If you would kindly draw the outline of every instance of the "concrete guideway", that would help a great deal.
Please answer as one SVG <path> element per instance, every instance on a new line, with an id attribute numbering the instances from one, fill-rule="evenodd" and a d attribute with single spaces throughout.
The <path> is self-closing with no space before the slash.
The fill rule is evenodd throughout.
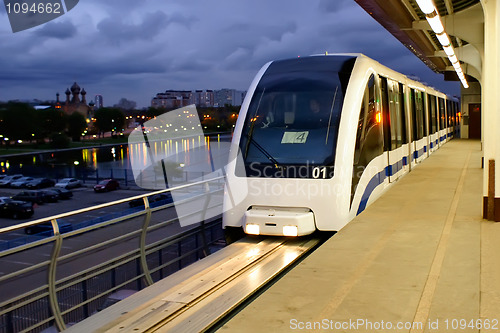
<path id="1" fill-rule="evenodd" d="M 185 268 L 114 305 L 70 327 L 66 332 L 201 332 L 209 329 L 228 313 L 260 288 L 272 280 L 281 272 L 313 248 L 321 241 L 317 238 L 307 237 L 290 239 L 280 238 L 251 238 L 247 237 Z"/>
<path id="2" fill-rule="evenodd" d="M 482 219 L 482 178 L 480 141 L 453 140 L 437 151 L 389 190 L 366 210 L 226 324 L 218 331 L 259 332 L 310 329 L 361 332 L 385 331 L 402 332 L 439 332 L 444 331 L 479 332 L 479 323 L 491 327 L 480 332 L 497 332 L 500 328 L 500 263 L 497 258 L 500 251 L 500 225 Z M 465 322 L 465 329 L 460 329 Z"/>

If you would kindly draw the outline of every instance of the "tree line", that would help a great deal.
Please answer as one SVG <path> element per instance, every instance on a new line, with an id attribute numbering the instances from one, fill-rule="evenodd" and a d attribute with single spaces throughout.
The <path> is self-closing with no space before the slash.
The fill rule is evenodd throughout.
<path id="1" fill-rule="evenodd" d="M 41 144 L 48 142 L 55 148 L 67 147 L 71 141 L 80 141 L 83 136 L 101 136 L 102 133 L 111 132 L 112 136 L 115 136 L 123 131 L 126 125 L 125 113 L 137 122 L 141 123 L 169 111 L 163 108 L 155 108 L 151 107 L 146 110 L 123 109 L 117 106 L 113 107 L 104 107 L 97 110 L 87 118 L 77 111 L 69 115 L 62 110 L 54 107 L 38 110 L 26 103 L 10 101 L 6 103 L 0 102 L 0 145 L 8 145 L 22 141 Z M 219 108 L 211 107 L 198 107 L 197 109 L 201 123 L 205 132 L 216 131 L 231 131 L 235 125 L 240 107 L 227 105 Z"/>
<path id="2" fill-rule="evenodd" d="M 228 104 L 223 107 L 197 107 L 198 115 L 202 126 L 205 132 L 212 132 L 231 131 L 235 124 L 240 110 L 240 106 L 233 106 Z M 145 114 L 146 120 L 162 114 L 171 110 L 164 108 L 159 108 L 149 107 Z"/>
<path id="3" fill-rule="evenodd" d="M 7 144 L 21 142 L 29 142 L 44 143 L 48 141 L 56 148 L 60 148 L 69 145 L 70 139 L 74 141 L 80 141 L 81 137 L 85 135 L 99 134 L 103 132 L 114 132 L 122 131 L 125 121 L 125 117 L 122 111 L 116 108 L 102 108 L 96 111 L 92 119 L 87 120 L 81 113 L 75 112 L 69 115 L 65 114 L 63 110 L 52 107 L 45 109 L 37 110 L 28 104 L 19 102 L 0 103 L 0 144 Z"/>

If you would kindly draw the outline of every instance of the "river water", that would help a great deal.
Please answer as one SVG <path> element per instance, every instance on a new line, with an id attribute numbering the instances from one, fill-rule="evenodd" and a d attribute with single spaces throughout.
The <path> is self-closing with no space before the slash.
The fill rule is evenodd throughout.
<path id="1" fill-rule="evenodd" d="M 26 176 L 53 178 L 57 180 L 66 177 L 74 177 L 91 182 L 110 177 L 121 179 L 128 183 L 134 181 L 134 176 L 131 165 L 131 156 L 138 158 L 145 158 L 144 150 L 148 148 L 144 145 L 117 144 L 112 146 L 104 146 L 96 148 L 81 149 L 36 153 L 5 157 L 0 157 L 0 173 L 5 174 L 15 174 L 20 173 Z M 174 160 L 181 165 L 188 164 L 194 151 L 193 147 L 197 147 L 196 155 L 204 154 L 211 169 L 223 167 L 227 161 L 227 156 L 231 134 L 217 134 L 208 136 L 150 143 L 149 151 L 155 154 L 160 154 L 174 156 Z M 209 172 L 209 170 L 199 172 Z"/>

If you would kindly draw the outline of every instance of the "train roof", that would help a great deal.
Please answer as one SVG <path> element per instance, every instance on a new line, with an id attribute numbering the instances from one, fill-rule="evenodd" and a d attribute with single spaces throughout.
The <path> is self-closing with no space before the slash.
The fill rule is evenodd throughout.
<path id="1" fill-rule="evenodd" d="M 355 61 L 361 58 L 366 61 L 370 62 L 372 66 L 376 67 L 378 73 L 401 82 L 404 82 L 410 86 L 421 89 L 425 89 L 436 94 L 441 94 L 451 100 L 457 100 L 457 98 L 450 96 L 427 84 L 411 78 L 404 74 L 398 72 L 365 55 L 361 53 L 326 53 L 322 54 L 315 54 L 308 56 L 284 59 L 272 61 L 266 73 L 276 73 L 290 71 L 314 70 L 328 71 L 345 72 L 352 71 Z"/>

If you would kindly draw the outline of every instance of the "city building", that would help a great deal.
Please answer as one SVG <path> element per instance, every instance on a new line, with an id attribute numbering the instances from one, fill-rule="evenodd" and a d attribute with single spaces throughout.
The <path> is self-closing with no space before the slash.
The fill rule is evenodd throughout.
<path id="1" fill-rule="evenodd" d="M 158 108 L 165 108 L 170 109 L 177 108 L 189 105 L 194 103 L 193 93 L 191 91 L 183 90 L 168 90 L 163 93 L 159 93 L 152 99 L 151 106 Z"/>
<path id="2" fill-rule="evenodd" d="M 168 90 L 163 93 L 159 93 L 151 100 L 151 107 L 172 109 L 193 104 L 199 107 L 222 107 L 227 104 L 234 106 L 238 106 L 242 104 L 246 92 L 240 91 L 233 89 L 209 90 L 196 90 L 192 91 L 182 90 Z"/>
<path id="3" fill-rule="evenodd" d="M 205 107 L 212 107 L 214 104 L 214 91 L 212 90 L 197 90 L 193 92 L 194 96 L 194 103 L 196 106 Z"/>
<path id="4" fill-rule="evenodd" d="M 99 94 L 95 96 L 95 100 L 94 105 L 95 105 L 95 109 L 98 109 L 103 107 L 103 99 L 102 95 L 99 95 Z"/>
<path id="5" fill-rule="evenodd" d="M 236 106 L 240 106 L 242 103 L 243 99 L 245 95 L 245 92 L 236 90 L 234 89 L 222 89 L 220 90 L 216 90 L 215 93 L 215 106 L 222 107 L 227 104 L 229 105 Z"/>

